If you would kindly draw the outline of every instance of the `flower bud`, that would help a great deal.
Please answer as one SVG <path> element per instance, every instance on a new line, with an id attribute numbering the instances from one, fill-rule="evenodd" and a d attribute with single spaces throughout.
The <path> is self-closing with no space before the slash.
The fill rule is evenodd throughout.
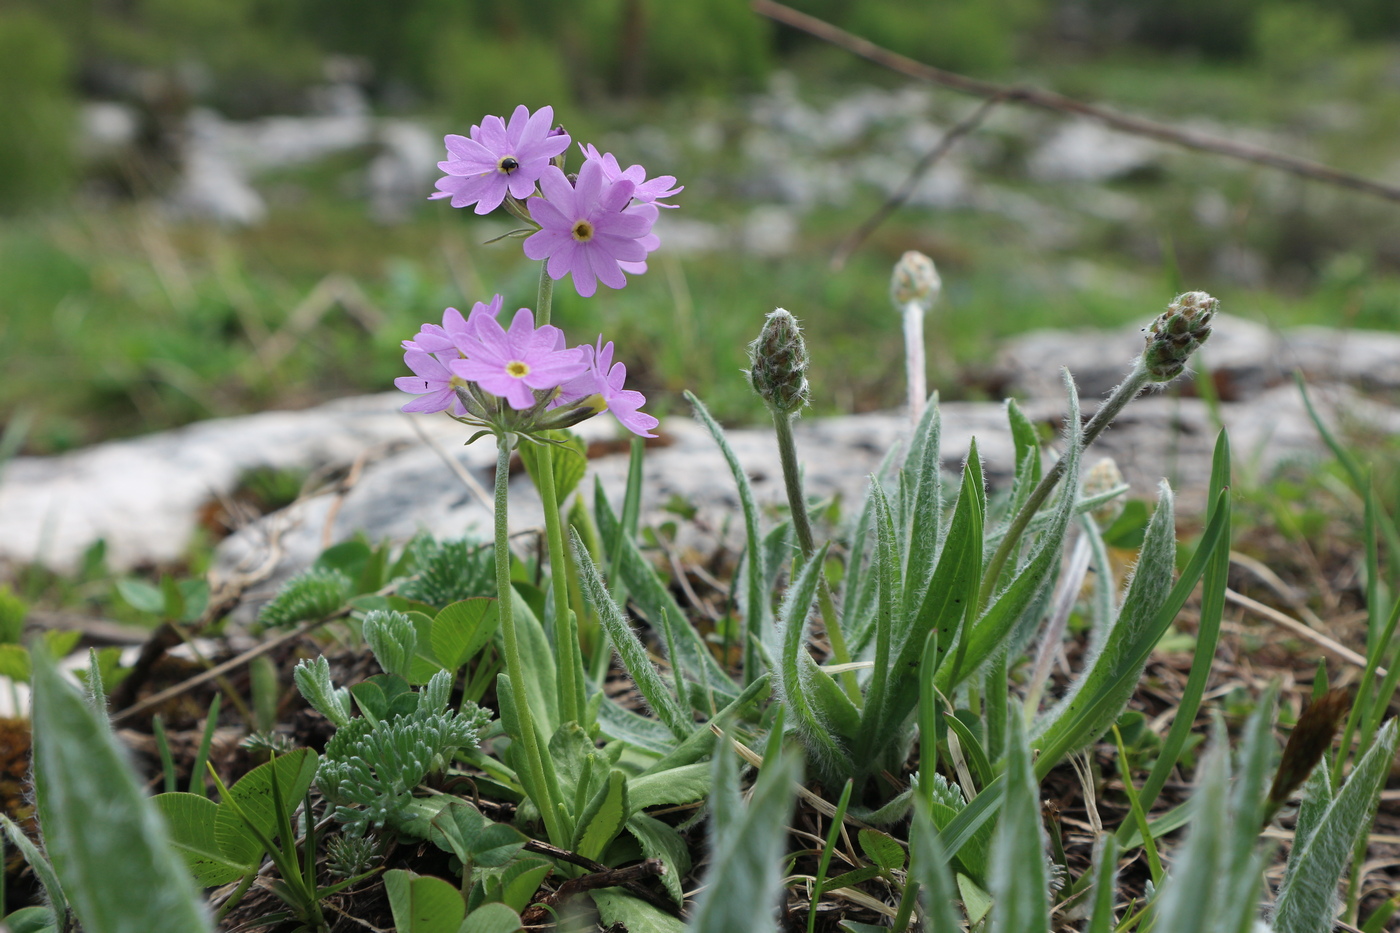
<path id="1" fill-rule="evenodd" d="M 916 251 L 906 251 L 895 266 L 891 281 L 891 298 L 897 309 L 903 312 L 910 303 L 917 304 L 926 314 L 934 306 L 941 291 L 941 280 L 933 260 L 924 254 Z"/>
<path id="2" fill-rule="evenodd" d="M 1093 465 L 1085 475 L 1082 484 L 1083 495 L 1088 499 L 1108 492 L 1124 485 L 1124 478 L 1115 461 L 1110 457 L 1105 457 Z M 1107 528 L 1124 512 L 1124 505 L 1121 498 L 1115 498 L 1095 508 L 1090 514 L 1101 528 Z"/>
<path id="3" fill-rule="evenodd" d="M 808 365 L 806 349 L 797 320 L 786 310 L 779 308 L 768 315 L 759 337 L 748 346 L 751 368 L 748 372 L 752 386 L 772 411 L 784 414 L 795 413 L 808 403 L 809 385 L 805 375 Z"/>
<path id="4" fill-rule="evenodd" d="M 1211 331 L 1210 325 L 1219 303 L 1217 299 L 1204 292 L 1197 291 L 1180 294 L 1146 330 L 1146 346 L 1143 356 L 1143 366 L 1153 382 L 1169 382 L 1183 371 L 1190 356 L 1209 338 Z"/>

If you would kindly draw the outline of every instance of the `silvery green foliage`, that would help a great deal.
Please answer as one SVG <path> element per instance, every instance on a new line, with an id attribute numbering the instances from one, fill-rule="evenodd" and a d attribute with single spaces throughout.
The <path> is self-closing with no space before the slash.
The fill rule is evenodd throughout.
<path id="1" fill-rule="evenodd" d="M 760 772 L 746 807 L 742 801 L 734 753 L 725 739 L 714 759 L 710 833 L 710 869 L 705 878 L 705 889 L 697 898 L 688 933 L 774 933 L 777 929 L 774 912 L 782 886 L 782 857 L 787 835 L 786 826 L 792 811 L 795 787 L 801 776 L 800 760 L 788 753 L 769 757 Z"/>
<path id="2" fill-rule="evenodd" d="M 1301 812 L 1294 844 L 1276 901 L 1273 922 L 1278 933 L 1324 933 L 1332 929 L 1335 912 L 1337 883 L 1347 866 L 1360 834 L 1368 829 L 1396 753 L 1397 743 L 1397 720 L 1392 719 L 1381 730 L 1374 743 L 1357 764 L 1347 781 L 1323 809 L 1315 801 L 1305 807 L 1309 812 L 1305 821 Z M 1326 779 L 1308 783 L 1307 790 L 1317 791 Z"/>
<path id="3" fill-rule="evenodd" d="M 33 684 L 34 786 L 44 845 L 59 883 L 83 929 L 92 933 L 195 933 L 212 929 L 193 879 L 173 847 L 165 825 L 104 719 L 64 680 L 46 650 L 33 652 Z"/>
<path id="4" fill-rule="evenodd" d="M 1233 770 L 1223 727 L 1218 726 L 1198 773 L 1197 786 L 1189 804 L 1195 809 L 1187 838 L 1174 861 L 1157 899 L 1155 930 L 1201 933 L 1252 933 L 1258 922 L 1259 885 L 1273 847 L 1260 843 L 1259 828 L 1266 785 L 1265 774 L 1271 769 L 1275 751 L 1271 731 L 1273 696 L 1270 692 L 1263 697 L 1245 729 L 1237 766 Z"/>
<path id="5" fill-rule="evenodd" d="M 334 612 L 344 604 L 351 594 L 352 582 L 343 572 L 332 568 L 314 567 L 287 580 L 274 598 L 259 613 L 259 623 L 270 626 L 290 626 L 302 621 L 322 618 Z"/>
<path id="6" fill-rule="evenodd" d="M 441 607 L 467 598 L 494 595 L 494 561 L 492 547 L 467 539 L 452 540 L 439 543 L 427 538 L 414 545 L 415 562 L 418 568 L 414 578 L 402 583 L 398 593 L 403 597 Z"/>
<path id="7" fill-rule="evenodd" d="M 407 679 L 417 645 L 417 633 L 409 617 L 402 612 L 383 610 L 372 610 L 365 616 L 362 629 L 365 640 L 384 671 Z"/>
<path id="8" fill-rule="evenodd" d="M 348 724 L 353 713 L 352 701 L 349 691 L 344 688 L 334 688 L 331 682 L 329 663 L 323 655 L 314 660 L 301 660 L 294 670 L 294 680 L 299 691 L 309 704 L 339 728 Z"/>
<path id="9" fill-rule="evenodd" d="M 398 827 L 406 817 L 413 791 L 430 772 L 443 770 L 458 749 L 478 747 L 478 734 L 491 718 L 489 712 L 466 703 L 460 711 L 445 708 L 451 688 L 451 674 L 439 671 L 419 693 L 418 707 L 410 714 L 374 721 L 364 717 L 353 718 L 329 740 L 316 778 L 323 795 L 337 807 L 333 813 L 351 835 L 360 835 L 372 826 Z"/>
<path id="10" fill-rule="evenodd" d="M 993 898 L 990 933 L 1049 933 L 1049 905 L 1044 836 L 1041 820 L 1039 790 L 1031 766 L 1031 757 L 1018 707 L 1012 706 L 1006 772 L 1007 788 L 990 855 L 989 887 Z"/>

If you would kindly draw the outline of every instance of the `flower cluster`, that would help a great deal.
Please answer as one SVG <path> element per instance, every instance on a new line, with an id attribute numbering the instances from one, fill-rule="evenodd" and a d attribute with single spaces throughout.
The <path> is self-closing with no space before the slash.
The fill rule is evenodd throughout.
<path id="1" fill-rule="evenodd" d="M 403 341 L 405 362 L 415 375 L 396 378 L 397 389 L 419 396 L 402 407 L 406 412 L 447 412 L 457 419 L 495 434 L 531 434 L 543 430 L 569 427 L 603 411 L 611 411 L 624 428 L 649 438 L 659 421 L 639 410 L 645 399 L 641 393 L 623 388 L 626 365 L 612 362 L 613 343 L 567 347 L 563 331 L 551 325 L 536 326 L 529 308 L 517 309 L 507 330 L 497 320 L 504 300 L 497 294 L 489 304 L 477 302 L 465 318 L 455 307 L 445 310 L 442 324 L 424 324 L 415 338 Z"/>
<path id="2" fill-rule="evenodd" d="M 553 109 L 547 105 L 533 114 L 523 105 L 516 108 L 508 122 L 495 115 L 470 128 L 469 136 L 449 135 L 444 138 L 450 158 L 437 164 L 446 175 L 436 183 L 437 192 L 431 198 L 450 198 L 453 208 L 473 206 L 476 214 L 486 214 L 502 206 L 530 226 L 523 250 L 530 259 L 547 261 L 547 272 L 555 281 L 571 274 L 579 295 L 592 297 L 599 281 L 614 289 L 624 287 L 627 274 L 646 272 L 646 258 L 661 242 L 651 230 L 661 207 L 676 207 L 661 201 L 683 191 L 672 175 L 647 179 L 644 167 L 634 164 L 623 170 L 614 155 L 600 152 L 592 145 L 579 146 L 586 160 L 575 177 L 564 174 L 564 154 L 572 140 L 562 128 L 552 127 Z"/>

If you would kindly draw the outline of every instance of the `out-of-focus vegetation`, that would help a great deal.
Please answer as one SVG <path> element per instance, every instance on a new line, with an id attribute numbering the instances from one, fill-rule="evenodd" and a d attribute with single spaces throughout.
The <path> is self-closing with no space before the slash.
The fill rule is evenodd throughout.
<path id="1" fill-rule="evenodd" d="M 899 78 L 751 13 L 745 0 L 577 0 L 565 9 L 546 2 L 319 0 L 12 0 L 0 14 L 0 348 L 0 420 L 33 416 L 25 450 L 39 453 L 201 418 L 385 389 L 402 370 L 397 341 L 443 309 L 500 291 L 519 305 L 531 300 L 534 271 L 510 242 L 477 246 L 505 229 L 434 202 L 392 226 L 372 224 L 362 202 L 350 199 L 374 154 L 368 147 L 256 178 L 270 205 L 267 221 L 244 229 L 170 220 L 154 205 L 177 177 L 183 118 L 197 106 L 235 119 L 305 111 L 328 76 L 359 85 L 377 114 L 411 116 L 456 133 L 485 114 L 550 103 L 573 133 L 687 184 L 677 216 L 731 226 L 766 198 L 754 188 L 743 102 L 781 71 L 796 73 L 803 94 L 820 101 L 859 85 L 896 88 Z M 898 317 L 870 304 L 900 252 L 918 247 L 938 260 L 946 288 L 929 341 L 964 369 L 933 374 L 945 397 L 996 393 L 984 369 L 997 337 L 1037 326 L 1112 326 L 1152 312 L 1160 294 L 1183 283 L 1221 294 L 1227 311 L 1280 323 L 1321 322 L 1392 329 L 1400 319 L 1400 264 L 1394 206 L 1198 154 L 1094 187 L 1029 183 L 1025 132 L 1008 132 L 1005 119 L 1056 121 L 1006 107 L 965 145 L 993 153 L 976 164 L 1008 209 L 903 209 L 838 273 L 826 263 L 833 248 L 877 205 L 882 190 L 856 177 L 851 200 L 807 210 L 786 255 L 656 252 L 650 273 L 586 303 L 561 288 L 555 315 L 574 334 L 615 334 L 636 380 L 662 414 L 692 388 L 726 421 L 756 417 L 755 401 L 731 375 L 761 315 L 779 303 L 801 316 L 828 372 L 812 372 L 818 411 L 855 411 L 900 403 Z M 1386 0 L 1329 3 L 1269 0 L 947 0 L 940 2 L 797 0 L 793 5 L 921 61 L 1000 80 L 1032 82 L 1151 116 L 1306 145 L 1301 154 L 1381 178 L 1400 158 L 1392 131 L 1400 117 L 1400 6 Z M 95 161 L 73 143 L 82 103 L 122 101 L 141 115 L 140 160 Z M 316 302 L 318 284 L 335 294 L 308 335 L 288 328 L 294 312 Z M 1026 205 L 1076 219 L 1072 235 L 1035 221 Z M 939 114 L 950 123 L 967 104 L 947 94 Z"/>

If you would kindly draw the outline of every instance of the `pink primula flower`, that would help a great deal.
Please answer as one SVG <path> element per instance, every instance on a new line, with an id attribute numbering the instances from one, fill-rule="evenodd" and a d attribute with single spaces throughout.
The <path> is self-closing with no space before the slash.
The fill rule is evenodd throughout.
<path id="1" fill-rule="evenodd" d="M 402 411 L 409 412 L 429 413 L 450 410 L 455 414 L 461 414 L 463 409 L 455 394 L 456 381 L 453 372 L 436 356 L 421 349 L 411 348 L 404 355 L 405 362 L 416 375 L 395 378 L 395 386 L 402 391 L 420 396 L 402 406 Z"/>
<path id="2" fill-rule="evenodd" d="M 638 410 L 647 401 L 641 392 L 623 389 L 626 377 L 626 366 L 622 363 L 612 364 L 614 346 L 611 340 L 604 346 L 600 336 L 597 349 L 586 345 L 578 348 L 586 353 L 589 370 L 561 386 L 559 398 L 554 407 L 598 396 L 594 407 L 608 410 L 628 430 L 643 437 L 656 437 L 651 431 L 660 424 L 657 418 Z"/>
<path id="3" fill-rule="evenodd" d="M 611 181 L 625 179 L 634 182 L 633 198 L 645 203 L 654 203 L 659 207 L 675 209 L 678 205 L 664 203 L 659 199 L 673 196 L 684 190 L 684 186 L 675 186 L 676 178 L 669 175 L 661 176 L 648 180 L 643 165 L 634 164 L 623 170 L 615 156 L 610 153 L 601 153 L 591 144 L 580 144 L 580 148 L 588 161 L 596 161 L 600 163 L 606 180 Z"/>
<path id="4" fill-rule="evenodd" d="M 522 104 L 515 109 L 508 124 L 497 116 L 486 116 L 479 126 L 471 126 L 470 138 L 450 134 L 444 139 L 450 158 L 437 164 L 448 175 L 436 182 L 437 191 L 430 199 L 451 197 L 451 207 L 462 208 L 475 204 L 476 214 L 488 214 L 503 202 L 507 193 L 518 199 L 529 197 L 552 158 L 567 149 L 571 140 L 567 134 L 552 130 L 553 108 L 546 105 L 532 115 Z"/>
<path id="5" fill-rule="evenodd" d="M 516 312 L 508 332 L 493 318 L 481 317 L 469 342 L 466 358 L 451 361 L 449 367 L 454 374 L 465 380 L 477 383 L 483 390 L 506 400 L 512 408 L 519 410 L 536 405 L 535 390 L 552 390 L 585 372 L 588 367 L 587 358 L 580 349 L 560 349 L 564 337 L 559 329 L 550 325 L 534 328 L 532 311 L 522 307 Z"/>
<path id="6" fill-rule="evenodd" d="M 659 212 L 653 204 L 630 205 L 636 185 L 629 180 L 607 181 L 600 161 L 585 161 L 573 186 L 561 170 L 550 165 L 539 181 L 545 197 L 528 200 L 531 216 L 543 228 L 523 241 L 524 253 L 532 260 L 548 259 L 547 272 L 556 281 L 572 273 L 576 290 L 584 298 L 594 295 L 597 280 L 612 288 L 622 288 L 626 281 L 622 264 L 645 262 L 652 227 Z"/>
<path id="7" fill-rule="evenodd" d="M 461 312 L 454 308 L 447 308 L 444 313 L 442 325 L 424 324 L 414 339 L 401 341 L 405 350 L 420 350 L 430 353 L 465 354 L 469 340 L 481 318 L 487 316 L 494 320 L 500 313 L 503 303 L 503 297 L 497 293 L 489 304 L 478 302 L 474 304 L 469 317 L 463 318 Z"/>

